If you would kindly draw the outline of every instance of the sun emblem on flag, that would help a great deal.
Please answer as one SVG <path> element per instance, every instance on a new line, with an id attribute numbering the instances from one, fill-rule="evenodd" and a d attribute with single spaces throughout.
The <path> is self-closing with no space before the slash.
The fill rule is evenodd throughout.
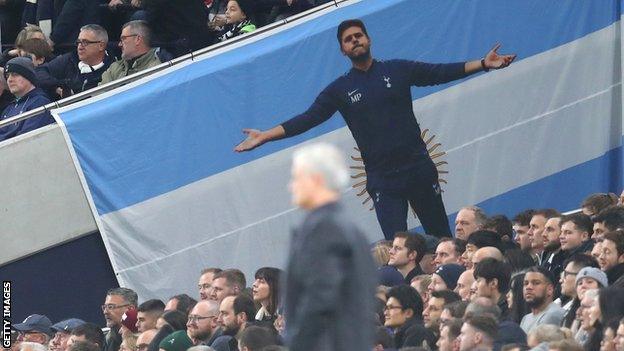
<path id="1" fill-rule="evenodd" d="M 438 150 L 441 146 L 441 143 L 435 142 L 436 135 L 433 134 L 428 138 L 429 129 L 424 129 L 421 133 L 421 137 L 425 142 L 429 155 L 434 162 L 439 175 L 438 182 L 440 183 L 447 184 L 447 182 L 441 175 L 450 173 L 447 170 L 441 168 L 448 165 L 448 162 L 440 159 L 440 158 L 446 155 L 446 151 Z M 359 148 L 353 147 L 357 154 L 351 156 L 351 159 L 358 164 L 348 167 L 356 173 L 350 176 L 357 182 L 351 186 L 356 190 L 358 197 L 365 197 L 361 205 L 366 205 L 371 200 L 371 196 L 366 192 L 366 172 Z M 412 213 L 416 216 L 414 209 L 410 206 Z M 371 211 L 375 208 L 372 204 L 369 209 Z M 440 192 L 444 192 L 444 190 L 440 188 Z"/>

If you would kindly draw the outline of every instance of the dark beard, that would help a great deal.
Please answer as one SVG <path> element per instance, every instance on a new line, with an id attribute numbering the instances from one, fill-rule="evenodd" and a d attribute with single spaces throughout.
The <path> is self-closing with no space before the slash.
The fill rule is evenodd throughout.
<path id="1" fill-rule="evenodd" d="M 223 335 L 228 335 L 233 337 L 237 334 L 240 329 L 240 327 L 232 328 L 224 326 L 223 329 Z"/>
<path id="2" fill-rule="evenodd" d="M 532 309 L 540 306 L 545 302 L 546 298 L 545 296 L 537 297 L 537 296 L 531 301 L 526 301 L 527 308 L 528 307 Z"/>
<path id="3" fill-rule="evenodd" d="M 366 61 L 371 58 L 370 50 L 371 49 L 367 50 L 363 53 L 359 55 L 349 55 L 350 60 L 355 63 L 361 63 Z"/>

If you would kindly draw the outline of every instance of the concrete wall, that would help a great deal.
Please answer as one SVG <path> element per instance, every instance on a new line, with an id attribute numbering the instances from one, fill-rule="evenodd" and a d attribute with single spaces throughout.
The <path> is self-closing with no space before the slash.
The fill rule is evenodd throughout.
<path id="1" fill-rule="evenodd" d="M 51 125 L 30 133 L 0 143 L 0 265 L 73 239 L 88 233 L 94 232 L 97 228 L 75 168 L 60 129 L 57 125 Z"/>

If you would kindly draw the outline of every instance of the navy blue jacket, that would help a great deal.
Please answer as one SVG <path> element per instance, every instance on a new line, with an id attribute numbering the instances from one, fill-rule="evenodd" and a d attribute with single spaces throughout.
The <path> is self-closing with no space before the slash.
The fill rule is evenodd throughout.
<path id="1" fill-rule="evenodd" d="M 8 118 L 13 117 L 25 112 L 50 103 L 50 101 L 43 91 L 43 90 L 36 88 L 22 97 L 17 99 L 13 103 L 6 107 L 1 116 L 0 120 L 4 120 Z M 2 141 L 13 137 L 39 128 L 54 122 L 54 120 L 47 111 L 34 117 L 0 128 L 0 141 Z"/>
<path id="2" fill-rule="evenodd" d="M 88 24 L 100 24 L 99 9 L 99 0 L 67 0 L 63 5 L 62 9 L 55 21 L 50 38 L 57 45 L 62 44 L 69 45 L 73 45 L 78 37 L 81 27 Z"/>
<path id="3" fill-rule="evenodd" d="M 81 73 L 78 68 L 79 59 L 77 53 L 75 51 L 58 56 L 49 62 L 39 66 L 35 69 L 39 86 L 45 90 L 49 95 L 58 87 L 67 88 L 72 90 L 74 94 L 96 87 L 101 80 L 102 73 L 107 70 L 114 60 L 109 55 L 105 55 L 104 60 L 104 66 L 94 71 L 87 73 Z"/>
<path id="4" fill-rule="evenodd" d="M 413 111 L 412 103 L 411 86 L 424 86 L 440 84 L 466 77 L 465 63 L 433 64 L 403 60 L 375 61 L 367 72 L 353 68 L 346 74 L 338 78 L 323 90 L 309 109 L 305 112 L 281 124 L 288 137 L 302 133 L 329 119 L 336 111 L 340 112 L 349 128 L 361 152 L 367 172 L 392 169 L 403 165 L 414 158 L 428 157 L 426 146 L 421 137 L 421 131 Z"/>

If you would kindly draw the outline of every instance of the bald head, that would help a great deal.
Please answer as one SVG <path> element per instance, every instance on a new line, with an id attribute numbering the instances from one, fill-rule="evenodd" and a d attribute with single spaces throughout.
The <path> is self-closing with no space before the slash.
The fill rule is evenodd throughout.
<path id="1" fill-rule="evenodd" d="M 472 257 L 472 261 L 474 266 L 481 261 L 486 258 L 492 258 L 498 261 L 504 261 L 504 257 L 500 250 L 494 247 L 489 246 L 487 247 L 483 247 L 477 250 Z"/>
<path id="2" fill-rule="evenodd" d="M 137 349 L 147 348 L 147 346 L 151 343 L 155 336 L 158 332 L 158 329 L 148 329 L 140 334 L 137 339 L 136 343 Z"/>

